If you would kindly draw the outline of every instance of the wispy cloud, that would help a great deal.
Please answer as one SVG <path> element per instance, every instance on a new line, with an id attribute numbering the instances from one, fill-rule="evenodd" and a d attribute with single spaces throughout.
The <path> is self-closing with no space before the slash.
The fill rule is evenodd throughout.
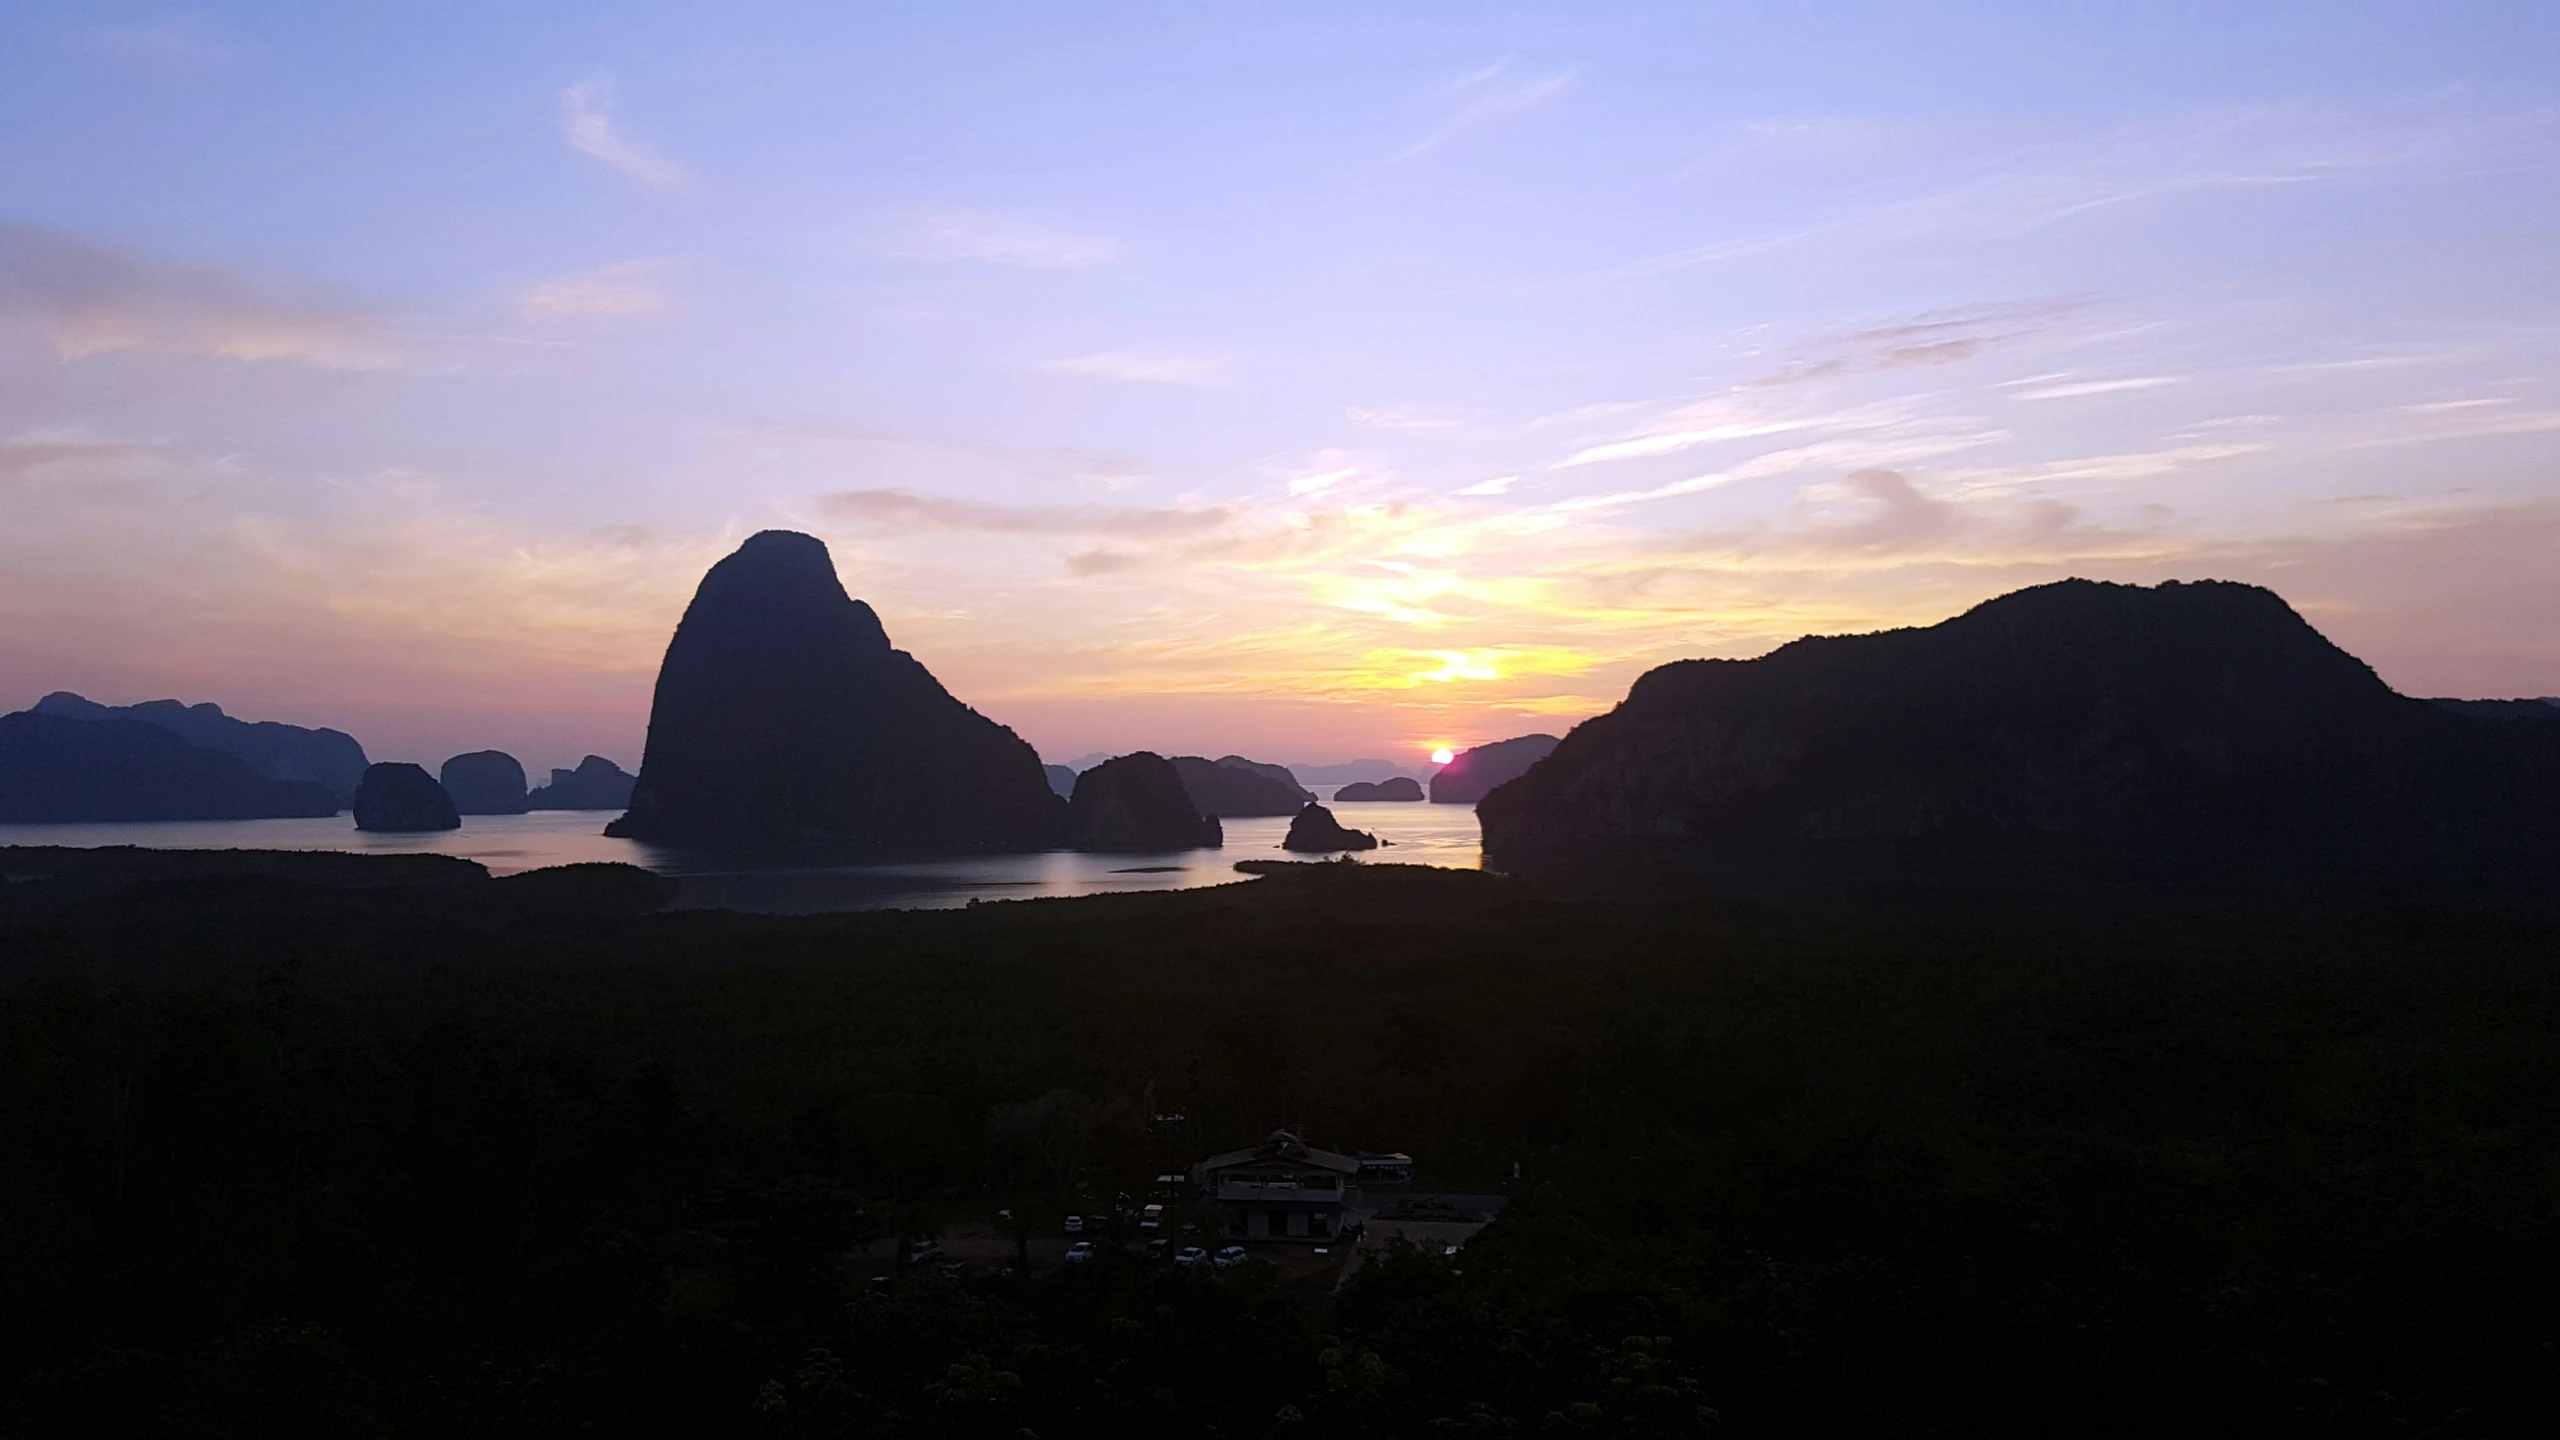
<path id="1" fill-rule="evenodd" d="M 1473 418 L 1470 413 L 1455 407 L 1412 405 L 1355 405 L 1347 408 L 1346 415 L 1353 422 L 1370 428 L 1390 430 L 1429 431 L 1463 428 Z"/>
<path id="2" fill-rule="evenodd" d="M 38 434 L 0 442 L 0 493 L 25 492 L 61 484 L 90 488 L 127 483 L 168 461 L 171 453 L 166 446 L 116 441 L 105 441 L 64 434 Z"/>
<path id="3" fill-rule="evenodd" d="M 2150 478 L 2198 466 L 2267 452 L 2271 447 L 2258 442 L 2183 445 L 2153 450 L 2077 456 L 2013 466 L 1951 472 L 1951 478 L 1972 491 L 2005 491 L 2023 485 L 2070 481 L 2085 482 L 2117 482 Z"/>
<path id="4" fill-rule="evenodd" d="M 1121 246 L 1108 237 L 1061 231 L 1005 215 L 965 211 L 930 211 L 918 216 L 888 249 L 893 258 L 932 262 L 972 262 L 1035 269 L 1073 269 L 1107 265 L 1120 257 Z"/>
<path id="5" fill-rule="evenodd" d="M 2062 383 L 2021 391 L 2018 398 L 2035 401 L 2081 398 L 2153 390 L 2179 383 L 2179 377 L 2163 376 L 2146 376 Z"/>
<path id="6" fill-rule="evenodd" d="M 1911 245 L 1941 240 L 1968 244 L 2015 240 L 2100 213 L 2189 197 L 2331 183 L 2398 170 L 2448 151 L 2494 141 L 2466 120 L 2426 115 L 2353 115 L 2296 106 L 2261 106 L 2189 111 L 2062 139 L 1988 146 L 1968 158 L 1911 167 L 1914 179 L 1887 187 L 1861 187 L 1855 199 L 1796 221 L 1639 259 L 1601 272 L 1603 276 L 1634 277 L 1830 243 Z"/>
<path id="7" fill-rule="evenodd" d="M 35 330 L 66 360 L 126 350 L 251 361 L 292 361 L 340 369 L 389 367 L 399 356 L 379 318 L 324 299 L 281 291 L 220 269 L 175 263 L 36 227 L 0 225 L 0 320 Z"/>
<path id="8" fill-rule="evenodd" d="M 1223 528 L 1236 517 L 1227 507 L 1155 508 L 1120 506 L 1037 506 L 922 495 L 899 488 L 842 490 L 818 498 L 819 511 L 829 520 L 871 527 L 926 527 L 998 535 L 1108 536 L 1133 539 L 1197 536 Z"/>
<path id="9" fill-rule="evenodd" d="M 595 78 L 569 85 L 561 94 L 560 101 L 565 138 L 571 147 L 630 177 L 655 188 L 673 191 L 690 187 L 693 175 L 684 167 L 664 157 L 627 135 L 613 117 L 613 94 L 611 80 Z"/>
<path id="10" fill-rule="evenodd" d="M 1514 75 L 1513 60 L 1506 58 L 1471 74 L 1437 92 L 1437 98 L 1457 103 L 1436 128 L 1389 158 L 1391 163 L 1411 160 L 1470 131 L 1527 112 L 1567 92 L 1579 78 L 1579 70 L 1570 69 L 1535 75 Z"/>
<path id="11" fill-rule="evenodd" d="M 170 447 L 103 441 L 13 443 L 0 471 L 30 463 L 41 488 L 12 494 L 0 540 L 0 694 L 28 698 L 59 687 L 136 699 L 171 693 L 356 729 L 374 754 L 429 762 L 451 749 L 407 746 L 422 731 L 542 739 L 564 763 L 585 750 L 634 756 L 651 673 L 694 579 L 739 537 L 718 531 L 661 538 L 629 528 L 567 535 L 537 533 L 446 498 L 434 475 L 395 471 L 299 478 L 190 456 Z"/>
<path id="12" fill-rule="evenodd" d="M 1079 578 L 1090 578 L 1144 568 L 1148 562 L 1144 556 L 1099 547 L 1091 550 L 1071 553 L 1065 559 L 1064 563 L 1069 573 Z"/>
<path id="13" fill-rule="evenodd" d="M 1226 384 L 1231 363 L 1223 357 L 1184 352 L 1139 348 L 1122 348 L 1043 362 L 1038 368 L 1048 372 L 1152 384 L 1213 388 Z"/>
<path id="14" fill-rule="evenodd" d="M 1284 492 L 1294 501 L 1339 494 L 1373 492 L 1394 481 L 1396 474 L 1383 455 L 1329 448 L 1319 452 L 1286 474 Z"/>
<path id="15" fill-rule="evenodd" d="M 1633 435 L 1582 448 L 1563 460 L 1563 468 L 1665 455 L 1713 443 L 1817 430 L 1873 430 L 1894 425 L 1911 418 L 1910 406 L 1902 401 L 1884 401 L 1840 411 L 1789 411 L 1773 409 L 1771 404 L 1735 395 L 1713 395 L 1684 404 L 1646 423 Z"/>
<path id="16" fill-rule="evenodd" d="M 1544 508 L 1550 513 L 1579 515 L 1610 512 L 1653 501 L 1697 494 L 1738 483 L 1809 471 L 1841 471 L 1906 465 L 1986 446 L 2005 438 L 2007 433 L 1956 417 L 1877 427 L 1877 433 L 1825 440 L 1757 454 L 1714 472 L 1687 477 L 1645 489 L 1584 495 L 1553 502 Z"/>
<path id="17" fill-rule="evenodd" d="M 627 261 L 553 278 L 530 288 L 519 300 L 520 313 L 533 319 L 622 319 L 661 313 L 671 302 L 663 282 L 673 262 L 662 258 Z"/>

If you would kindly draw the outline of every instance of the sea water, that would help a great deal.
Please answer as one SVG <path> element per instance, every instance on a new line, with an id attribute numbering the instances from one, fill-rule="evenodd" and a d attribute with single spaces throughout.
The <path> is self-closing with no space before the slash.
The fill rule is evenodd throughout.
<path id="1" fill-rule="evenodd" d="M 440 853 L 473 860 L 499 875 L 577 862 L 617 861 L 639 865 L 679 880 L 678 908 L 717 908 L 788 914 L 883 908 L 948 908 L 983 901 L 1190 888 L 1245 880 L 1233 867 L 1239 860 L 1295 858 L 1280 849 L 1288 817 L 1244 817 L 1223 819 L 1224 848 L 1161 853 L 1049 852 L 886 861 L 835 858 L 821 850 L 705 851 L 610 838 L 601 832 L 618 811 L 541 811 L 523 815 L 465 816 L 459 830 L 416 834 L 357 831 L 348 816 L 230 821 L 0 826 L 0 846 L 137 846 L 178 849 L 322 850 L 356 853 Z M 1365 862 L 1480 868 L 1480 835 L 1472 806 L 1403 802 L 1356 802 L 1331 807 L 1341 824 L 1376 834 L 1386 845 L 1357 857 Z"/>

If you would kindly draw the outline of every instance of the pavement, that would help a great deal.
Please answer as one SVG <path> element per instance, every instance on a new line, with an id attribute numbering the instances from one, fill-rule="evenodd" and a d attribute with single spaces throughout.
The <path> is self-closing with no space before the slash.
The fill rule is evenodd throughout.
<path id="1" fill-rule="evenodd" d="M 1507 1205 L 1507 1197 L 1499 1195 L 1398 1189 L 1364 1191 L 1362 1205 L 1349 1212 L 1364 1228 L 1340 1272 L 1336 1286 L 1347 1282 L 1367 1259 L 1383 1250 L 1393 1240 L 1402 1239 L 1427 1254 L 1442 1255 L 1454 1253 L 1475 1237 Z"/>

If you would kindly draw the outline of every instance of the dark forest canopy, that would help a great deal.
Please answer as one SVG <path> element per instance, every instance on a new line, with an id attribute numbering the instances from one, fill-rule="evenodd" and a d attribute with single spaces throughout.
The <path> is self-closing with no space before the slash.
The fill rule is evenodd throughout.
<path id="1" fill-rule="evenodd" d="M 0 1425 L 11 1433 L 544 1434 L 686 1427 L 713 1434 L 1136 1435 L 1698 1434 L 1705 1405 L 1726 1434 L 2158 1433 L 2207 1427 L 2277 1434 L 2514 1433 L 2555 1409 L 2560 1071 L 2560 919 L 2547 904 L 2393 894 L 1837 892 L 1808 907 L 1594 895 L 1480 874 L 1312 864 L 1219 890 L 797 919 L 666 913 L 606 875 L 490 881 L 470 866 L 302 856 L 245 875 L 163 856 L 119 880 L 113 861 L 16 852 L 0 900 Z M 870 1280 L 843 1260 L 861 1242 L 1080 1204 L 1287 1122 L 1335 1147 L 1409 1150 L 1437 1184 L 1511 1191 L 1512 1207 L 1458 1257 L 1390 1257 L 1338 1293 L 1292 1287 L 1262 1267 L 1190 1275 L 1116 1256 L 1024 1283 L 986 1272 Z"/>

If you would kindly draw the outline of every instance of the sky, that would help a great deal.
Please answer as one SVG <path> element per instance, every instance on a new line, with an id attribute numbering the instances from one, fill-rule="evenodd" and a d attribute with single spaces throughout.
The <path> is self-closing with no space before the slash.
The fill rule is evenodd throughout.
<path id="1" fill-rule="evenodd" d="M 1932 623 L 1999 593 L 2065 576 L 2265 583 L 2409 694 L 2560 695 L 2560 7 L 2545 3 L 2017 5 L 439 4 L 0 7 L 0 709 L 68 688 L 114 704 L 167 696 L 356 733 L 378 760 L 504 747 L 537 770 L 593 752 L 637 762 L 657 660 L 703 569 L 759 528 L 817 533 L 900 646 L 1051 759 L 1139 748 L 1305 762 L 1388 756 L 1570 727 L 1668 659 L 1759 654 L 1796 636 Z"/>

